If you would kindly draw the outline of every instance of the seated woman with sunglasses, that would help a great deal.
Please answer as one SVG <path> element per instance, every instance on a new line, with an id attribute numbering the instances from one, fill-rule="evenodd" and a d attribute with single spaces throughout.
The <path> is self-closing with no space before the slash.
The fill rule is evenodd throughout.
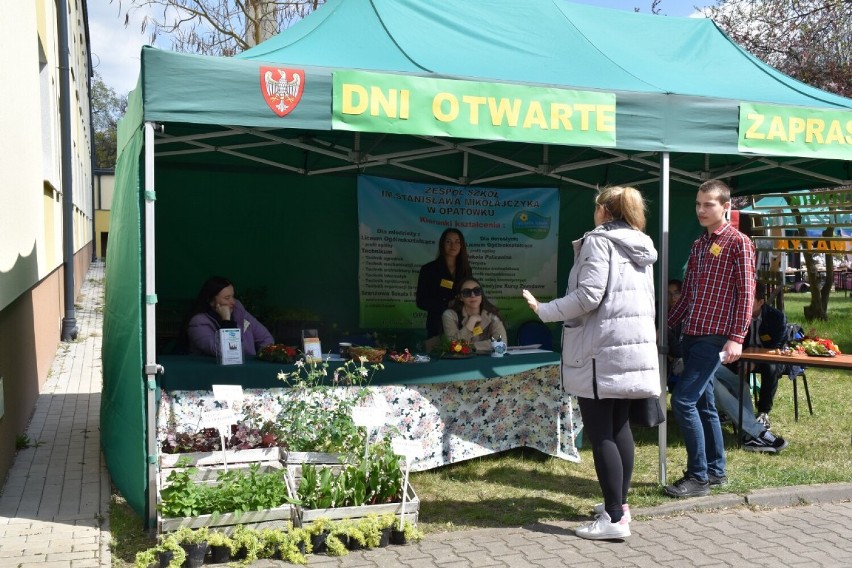
<path id="1" fill-rule="evenodd" d="M 477 351 L 491 353 L 491 338 L 507 340 L 506 328 L 500 318 L 499 310 L 487 299 L 478 280 L 470 278 L 462 281 L 452 302 L 450 308 L 443 313 L 442 318 L 444 333 L 449 340 L 461 339 L 473 344 Z"/>

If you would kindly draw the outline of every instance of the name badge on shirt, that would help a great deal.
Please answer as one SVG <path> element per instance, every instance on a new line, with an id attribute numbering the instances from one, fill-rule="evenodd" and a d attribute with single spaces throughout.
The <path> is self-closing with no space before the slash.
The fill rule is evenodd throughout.
<path id="1" fill-rule="evenodd" d="M 767 342 L 771 340 L 771 335 L 767 334 L 764 334 L 760 336 L 760 340 L 763 342 Z"/>
<path id="2" fill-rule="evenodd" d="M 441 279 L 440 286 L 444 288 L 452 289 L 453 287 L 453 281 L 446 279 Z"/>
<path id="3" fill-rule="evenodd" d="M 713 243 L 709 249 L 709 251 L 713 256 L 717 256 L 721 253 L 722 249 L 722 247 L 717 243 Z"/>
<path id="4" fill-rule="evenodd" d="M 478 325 L 477 326 L 476 325 L 472 331 L 472 333 L 475 335 L 481 335 L 483 332 L 484 331 L 482 327 Z"/>

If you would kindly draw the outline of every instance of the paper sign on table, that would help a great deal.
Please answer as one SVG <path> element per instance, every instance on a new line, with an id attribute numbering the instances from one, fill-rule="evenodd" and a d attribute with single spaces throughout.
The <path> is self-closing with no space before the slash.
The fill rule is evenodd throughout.
<path id="1" fill-rule="evenodd" d="M 405 457 L 408 462 L 409 462 L 423 454 L 423 444 L 419 441 L 406 439 L 397 437 L 392 439 L 392 450 L 397 454 Z"/>
<path id="2" fill-rule="evenodd" d="M 212 387 L 214 399 L 221 401 L 228 401 L 226 402 L 241 400 L 243 399 L 243 389 L 241 385 L 218 385 L 214 384 Z"/>
<path id="3" fill-rule="evenodd" d="M 321 344 L 319 338 L 314 338 L 306 337 L 303 341 L 303 351 L 308 362 L 322 362 L 322 355 Z"/>
<path id="4" fill-rule="evenodd" d="M 205 427 L 209 427 L 221 429 L 237 422 L 236 414 L 230 409 L 219 409 L 205 412 L 202 418 L 202 422 Z"/>
<path id="5" fill-rule="evenodd" d="M 218 330 L 218 347 L 217 360 L 219 364 L 226 365 L 243 364 L 243 356 L 241 340 L 241 333 L 239 329 L 226 328 Z"/>
<path id="6" fill-rule="evenodd" d="M 352 419 L 355 425 L 372 429 L 380 427 L 384 425 L 386 420 L 386 411 L 378 409 L 377 407 L 352 407 Z"/>

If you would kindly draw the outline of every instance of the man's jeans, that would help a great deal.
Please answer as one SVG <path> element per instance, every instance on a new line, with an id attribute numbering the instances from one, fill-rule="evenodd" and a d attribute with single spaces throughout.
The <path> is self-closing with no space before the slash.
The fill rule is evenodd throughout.
<path id="1" fill-rule="evenodd" d="M 686 474 L 702 481 L 708 481 L 708 472 L 716 476 L 725 476 L 726 464 L 724 445 L 721 428 L 715 404 L 713 381 L 715 371 L 720 365 L 719 353 L 727 340 L 726 336 L 719 335 L 697 336 L 683 335 L 684 370 L 675 383 L 671 398 L 672 409 L 681 431 L 688 456 Z"/>
<path id="2" fill-rule="evenodd" d="M 736 426 L 738 422 L 740 385 L 740 377 L 722 364 L 715 373 L 714 388 L 715 403 L 718 411 L 728 415 Z M 766 429 L 756 421 L 749 389 L 747 385 L 744 389 L 743 419 L 741 429 L 752 437 L 756 438 Z"/>

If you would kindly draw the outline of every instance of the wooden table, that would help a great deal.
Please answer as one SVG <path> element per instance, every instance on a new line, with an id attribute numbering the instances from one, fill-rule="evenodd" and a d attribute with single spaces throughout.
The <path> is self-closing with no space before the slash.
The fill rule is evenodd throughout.
<path id="1" fill-rule="evenodd" d="M 819 357 L 800 354 L 790 356 L 774 353 L 770 353 L 768 349 L 750 347 L 743 350 L 740 361 L 744 362 L 765 363 L 770 363 L 782 365 L 794 365 L 802 367 L 813 367 L 832 368 L 846 370 L 852 370 L 852 355 L 846 354 L 840 354 L 833 357 Z M 748 381 L 748 365 L 744 364 L 740 366 L 739 420 L 739 429 L 738 444 L 743 444 L 745 434 L 741 426 L 742 420 L 745 385 Z"/>

